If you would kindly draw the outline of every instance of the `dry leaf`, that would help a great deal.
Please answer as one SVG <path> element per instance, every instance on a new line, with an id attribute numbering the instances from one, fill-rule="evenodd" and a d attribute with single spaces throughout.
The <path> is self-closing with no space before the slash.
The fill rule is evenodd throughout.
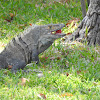
<path id="1" fill-rule="evenodd" d="M 25 78 L 21 78 L 21 85 L 26 85 L 24 84 L 28 81 L 29 83 L 29 80 Z"/>
<path id="2" fill-rule="evenodd" d="M 93 83 L 95 86 L 99 84 L 97 82 L 93 82 Z"/>
<path id="3" fill-rule="evenodd" d="M 18 26 L 21 30 L 22 29 L 26 26 L 28 25 L 26 24 L 21 24 Z"/>
<path id="4" fill-rule="evenodd" d="M 1 42 L 0 43 L 0 47 L 5 47 L 5 44 Z"/>
<path id="5" fill-rule="evenodd" d="M 45 59 L 48 59 L 48 57 L 45 57 Z"/>
<path id="6" fill-rule="evenodd" d="M 40 6 L 37 4 L 34 6 L 37 8 Z"/>
<path id="7" fill-rule="evenodd" d="M 37 95 L 38 97 L 42 99 L 46 99 L 46 96 L 43 94 L 41 93 Z"/>
<path id="8" fill-rule="evenodd" d="M 60 60 L 62 58 L 59 56 L 57 57 L 51 57 L 50 60 L 56 60 L 54 59 Z"/>
<path id="9" fill-rule="evenodd" d="M 72 19 L 67 21 L 69 22 L 66 23 L 67 28 L 72 22 L 74 27 L 75 23 L 76 23 L 80 21 L 80 19 L 72 17 Z"/>
<path id="10" fill-rule="evenodd" d="M 82 71 L 77 71 L 77 74 L 80 74 L 81 72 Z"/>
<path id="11" fill-rule="evenodd" d="M 5 18 L 6 21 L 11 22 L 13 20 L 14 14 L 13 13 L 9 13 L 10 17 L 10 19 L 8 15 L 8 18 Z"/>
<path id="12" fill-rule="evenodd" d="M 8 65 L 8 69 L 12 69 L 13 66 L 12 65 Z"/>
<path id="13" fill-rule="evenodd" d="M 11 22 L 13 20 L 9 19 L 5 19 L 6 21 Z"/>
<path id="14" fill-rule="evenodd" d="M 61 58 L 62 57 L 57 57 L 57 60 L 60 60 Z"/>
<path id="15" fill-rule="evenodd" d="M 7 70 L 3 72 L 6 76 L 8 74 L 8 70 Z"/>
<path id="16" fill-rule="evenodd" d="M 54 0 L 55 2 L 56 4 L 56 2 L 63 3 L 69 3 L 71 1 L 69 0 Z"/>
<path id="17" fill-rule="evenodd" d="M 100 57 L 97 57 L 97 61 L 100 61 Z"/>
<path id="18" fill-rule="evenodd" d="M 31 22 L 29 25 L 32 26 Z"/>
<path id="19" fill-rule="evenodd" d="M 53 9 L 51 8 L 49 8 L 48 11 L 49 12 Z"/>
<path id="20" fill-rule="evenodd" d="M 51 57 L 50 60 L 54 60 L 55 58 L 56 57 Z"/>
<path id="21" fill-rule="evenodd" d="M 41 77 L 43 77 L 43 73 L 39 73 L 37 76 L 40 78 Z"/>
<path id="22" fill-rule="evenodd" d="M 9 13 L 10 16 L 13 17 L 14 17 L 14 14 L 13 13 Z"/>
<path id="23" fill-rule="evenodd" d="M 59 96 L 60 97 L 70 96 L 74 96 L 70 93 L 64 93 Z"/>
<path id="24" fill-rule="evenodd" d="M 88 89 L 88 91 L 91 91 L 91 89 Z"/>
<path id="25" fill-rule="evenodd" d="M 47 67 L 43 64 L 42 68 L 46 69 L 45 68 Z M 45 61 L 44 60 L 44 62 L 45 62 Z"/>
<path id="26" fill-rule="evenodd" d="M 53 73 L 50 71 L 48 71 L 48 73 Z"/>
<path id="27" fill-rule="evenodd" d="M 69 76 L 69 73 L 66 73 L 66 76 Z"/>
<path id="28" fill-rule="evenodd" d="M 65 35 L 71 35 L 73 33 L 68 33 Z"/>

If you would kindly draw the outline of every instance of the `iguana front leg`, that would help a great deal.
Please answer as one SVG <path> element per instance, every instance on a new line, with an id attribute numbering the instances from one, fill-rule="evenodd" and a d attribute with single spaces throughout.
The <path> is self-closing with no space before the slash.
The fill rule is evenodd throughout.
<path id="1" fill-rule="evenodd" d="M 35 61 L 37 65 L 39 62 L 39 57 L 38 56 L 39 54 L 37 49 L 33 49 L 32 52 L 32 61 L 34 62 Z"/>
<path id="2" fill-rule="evenodd" d="M 14 73 L 16 73 L 19 69 L 23 69 L 26 65 L 27 64 L 23 61 L 16 59 L 12 59 L 14 60 L 10 61 L 14 63 L 10 63 L 8 64 L 12 66 L 11 72 L 12 71 Z"/>

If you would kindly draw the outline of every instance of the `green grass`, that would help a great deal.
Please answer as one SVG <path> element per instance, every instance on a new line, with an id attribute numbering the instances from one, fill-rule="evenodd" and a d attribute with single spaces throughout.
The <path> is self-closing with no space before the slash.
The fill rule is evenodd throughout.
<path id="1" fill-rule="evenodd" d="M 37 65 L 33 63 L 32 65 L 27 65 L 26 70 L 28 68 L 33 70 L 34 69 L 38 70 L 43 72 L 43 76 L 39 78 L 37 73 L 36 72 L 24 73 L 23 74 L 21 70 L 16 74 L 12 74 L 9 70 L 5 70 L 5 69 L 0 70 L 0 100 L 40 100 L 42 99 L 37 96 L 41 93 L 45 95 L 47 99 L 48 100 L 99 100 L 100 98 L 100 47 L 91 47 L 85 46 L 85 44 L 78 43 L 74 44 L 64 44 L 64 46 L 62 40 L 57 40 L 52 46 L 43 53 L 39 55 L 40 61 L 41 62 Z M 71 2 L 68 5 L 59 3 L 51 3 L 51 5 L 48 1 L 44 4 L 43 2 L 46 0 L 38 0 L 34 2 L 35 1 L 28 0 L 24 0 L 25 2 L 20 1 L 16 0 L 8 0 L 4 2 L 1 0 L 0 3 L 1 6 L 0 11 L 0 37 L 1 35 L 0 43 L 4 42 L 4 44 L 8 43 L 8 42 L 14 35 L 18 34 L 24 30 L 24 28 L 28 27 L 30 23 L 38 24 L 61 23 L 62 23 L 66 24 L 69 19 L 70 21 L 71 17 L 73 17 L 82 19 L 80 4 L 79 0 L 77 0 L 78 2 L 79 3 Z M 9 22 L 5 21 L 5 18 L 10 18 L 9 12 L 14 14 L 14 18 L 12 22 Z M 23 85 L 21 85 L 21 78 L 25 78 L 29 80 Z M 64 28 L 63 31 L 67 33 L 69 30 L 68 28 Z"/>
<path id="2" fill-rule="evenodd" d="M 12 36 L 17 34 L 21 32 L 26 28 L 24 27 L 29 27 L 29 24 L 41 24 L 39 25 L 43 24 L 58 23 L 62 23 L 66 24 L 69 19 L 70 21 L 71 17 L 77 17 L 78 19 L 79 15 L 82 20 L 81 11 L 81 9 L 79 1 L 77 4 L 74 2 L 70 3 L 69 5 L 63 4 L 57 2 L 53 3 L 51 2 L 43 3 L 43 0 L 38 1 L 40 0 L 34 1 L 33 2 L 30 0 L 24 0 L 24 3 L 23 0 L 17 1 L 19 0 L 13 0 L 9 1 L 9 0 L 5 2 L 1 1 L 0 2 L 1 7 L 0 8 L 0 20 L 1 18 L 0 25 L 0 31 L 1 39 L 8 38 L 10 37 L 11 40 Z M 13 20 L 12 22 L 8 22 L 4 19 L 10 19 L 10 14 L 9 13 L 15 14 L 14 15 Z"/>
<path id="3" fill-rule="evenodd" d="M 63 98 L 74 100 L 99 100 L 100 98 L 100 87 L 99 89 L 100 83 L 100 75 L 99 77 L 100 71 L 100 61 L 96 59 L 99 57 L 100 59 L 100 54 L 96 53 L 93 47 L 84 47 L 82 46 L 78 47 L 74 46 L 68 47 L 62 46 L 61 44 L 56 46 L 54 45 L 42 54 L 40 56 L 40 60 L 41 62 L 37 65 L 33 64 L 32 66 L 26 66 L 31 69 L 35 69 L 39 70 L 43 72 L 43 77 L 37 77 L 38 73 L 32 72 L 31 72 L 28 74 L 20 72 L 15 75 L 16 74 L 12 74 L 10 71 L 4 72 L 7 70 L 1 70 L 0 73 L 0 97 L 4 100 L 8 99 L 9 100 L 13 99 L 16 100 L 25 100 L 30 99 L 30 100 L 34 98 L 34 100 L 38 100 L 39 99 L 37 95 L 40 93 L 46 94 L 47 100 L 66 100 Z M 25 84 L 26 85 L 21 85 L 21 81 L 20 79 L 24 77 L 30 81 Z M 61 95 L 66 93 L 70 93 L 73 95 L 71 96 L 66 96 L 64 97 Z M 50 70 L 51 72 L 51 73 L 49 72 Z"/>

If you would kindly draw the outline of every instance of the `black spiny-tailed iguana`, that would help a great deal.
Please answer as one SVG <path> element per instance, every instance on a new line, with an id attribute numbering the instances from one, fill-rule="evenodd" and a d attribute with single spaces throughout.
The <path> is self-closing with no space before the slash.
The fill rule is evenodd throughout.
<path id="1" fill-rule="evenodd" d="M 51 45 L 54 41 L 55 40 L 64 36 L 66 35 L 62 33 L 60 34 L 52 34 L 52 32 L 57 31 L 64 27 L 66 25 L 62 24 L 47 24 L 49 25 L 36 26 L 32 26 L 25 31 L 21 34 L 12 39 L 2 52 L 1 51 L 0 58 L 0 69 L 3 68 L 8 68 L 8 65 L 12 66 L 12 72 L 16 71 L 18 69 L 22 69 L 27 65 L 25 64 L 29 64 L 32 61 L 36 61 L 38 62 L 39 60 L 38 55 L 44 51 L 49 47 L 51 46 Z"/>

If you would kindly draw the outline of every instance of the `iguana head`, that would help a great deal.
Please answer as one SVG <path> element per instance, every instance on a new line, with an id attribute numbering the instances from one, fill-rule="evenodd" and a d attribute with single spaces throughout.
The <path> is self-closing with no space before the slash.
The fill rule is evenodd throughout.
<path id="1" fill-rule="evenodd" d="M 66 34 L 61 33 L 61 29 L 66 25 L 63 24 L 47 24 L 49 25 L 40 26 L 40 34 L 43 34 L 41 35 L 40 36 L 38 44 L 38 52 L 40 53 L 44 51 L 51 46 L 53 42 L 57 39 L 62 37 L 66 35 Z M 60 29 L 60 33 L 59 31 Z"/>

